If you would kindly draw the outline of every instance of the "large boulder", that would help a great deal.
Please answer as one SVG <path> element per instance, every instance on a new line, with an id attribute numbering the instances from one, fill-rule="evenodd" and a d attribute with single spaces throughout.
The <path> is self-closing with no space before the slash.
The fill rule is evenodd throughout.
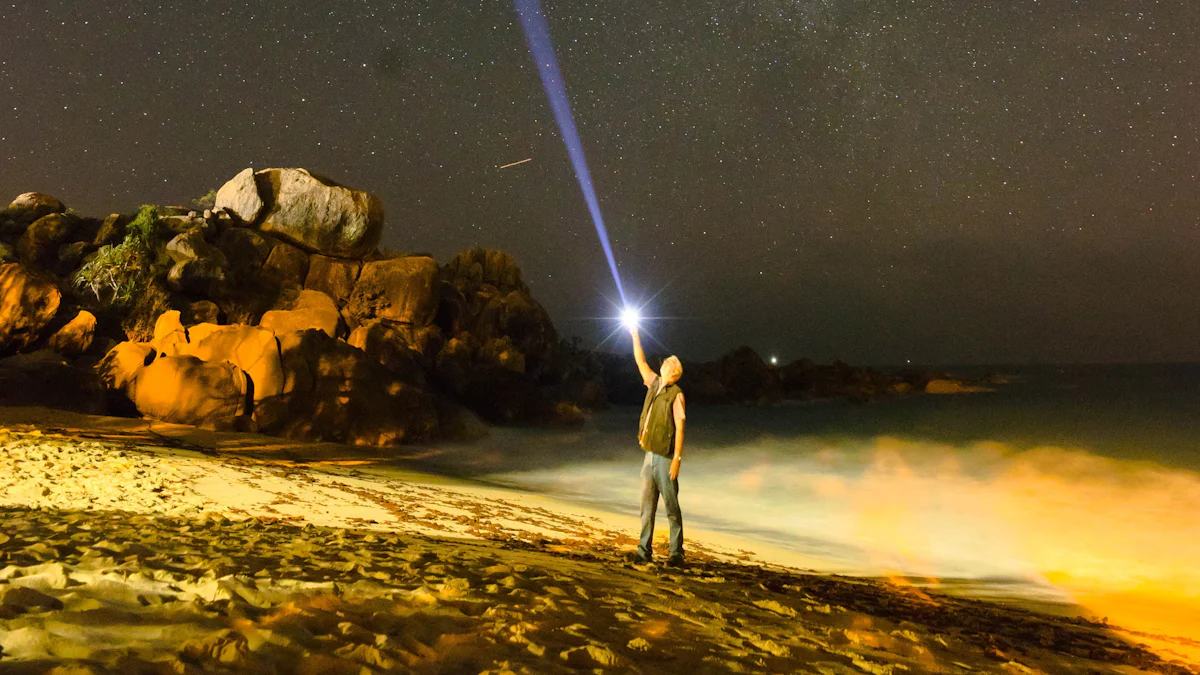
<path id="1" fill-rule="evenodd" d="M 138 371 L 129 386 L 129 397 L 143 416 L 168 422 L 191 425 L 209 429 L 225 430 L 234 428 L 238 417 L 244 413 L 248 378 L 233 364 L 217 361 L 207 362 L 193 356 L 162 356 Z"/>
<path id="2" fill-rule="evenodd" d="M 477 353 L 476 357 L 479 363 L 485 366 L 504 369 L 517 373 L 524 373 L 526 364 L 524 355 L 515 348 L 510 338 L 506 336 L 501 338 L 494 338 L 486 342 Z"/>
<path id="3" fill-rule="evenodd" d="M 228 279 L 228 262 L 226 256 L 219 248 L 208 243 L 201 228 L 193 228 L 172 238 L 165 247 L 166 253 L 175 263 L 168 273 L 167 281 L 174 291 L 200 296 L 211 296 L 220 295 L 225 289 Z"/>
<path id="4" fill-rule="evenodd" d="M 237 217 L 242 224 L 251 225 L 256 223 L 263 210 L 264 204 L 263 200 L 259 194 L 254 171 L 251 167 L 240 172 L 232 179 L 223 185 L 217 192 L 214 205 L 214 210 L 223 210 Z"/>
<path id="5" fill-rule="evenodd" d="M 284 367 L 284 393 L 275 399 L 263 401 L 255 408 L 260 430 L 292 437 L 381 446 L 430 438 L 437 432 L 438 414 L 432 397 L 415 385 L 404 381 L 359 350 L 320 331 L 308 330 L 279 335 L 279 341 Z"/>
<path id="6" fill-rule="evenodd" d="M 174 263 L 179 263 L 199 259 L 208 259 L 222 266 L 227 266 L 227 259 L 221 250 L 206 241 L 204 233 L 200 228 L 194 228 L 172 238 L 166 245 L 165 250 Z"/>
<path id="7" fill-rule="evenodd" d="M 109 214 L 102 222 L 91 242 L 93 247 L 96 248 L 107 245 L 114 245 L 119 243 L 125 238 L 127 231 L 127 226 L 131 219 L 127 216 L 120 214 Z"/>
<path id="8" fill-rule="evenodd" d="M 557 342 L 557 335 L 547 311 L 526 290 L 514 290 L 505 294 L 493 296 L 483 308 L 474 324 L 472 332 L 483 340 L 490 340 L 498 338 L 508 338 L 516 348 L 530 360 L 529 366 L 533 367 L 539 365 L 549 349 Z"/>
<path id="9" fill-rule="evenodd" d="M 96 365 L 95 369 L 100 378 L 102 383 L 107 389 L 123 391 L 131 384 L 139 372 L 156 358 L 156 350 L 153 344 L 128 341 L 118 344 L 108 351 L 104 358 Z"/>
<path id="10" fill-rule="evenodd" d="M 217 238 L 216 245 L 225 256 L 235 274 L 244 276 L 250 274 L 257 274 L 277 243 L 275 240 L 267 238 L 255 231 L 243 228 L 229 228 L 221 233 Z"/>
<path id="11" fill-rule="evenodd" d="M 282 238 L 312 252 L 346 258 L 362 258 L 378 245 L 384 222 L 382 201 L 366 192 L 342 186 L 333 181 L 298 168 L 272 168 L 258 171 L 255 175 L 259 195 L 264 199 L 265 215 L 258 226 L 260 230 Z"/>
<path id="12" fill-rule="evenodd" d="M 324 293 L 312 290 L 301 290 L 294 298 L 290 298 L 281 304 L 280 308 L 269 311 L 264 314 L 259 325 L 278 334 L 310 329 L 321 330 L 331 337 L 338 337 L 341 316 L 334 300 Z"/>
<path id="13" fill-rule="evenodd" d="M 188 332 L 182 322 L 182 313 L 177 310 L 170 310 L 160 314 L 155 321 L 150 344 L 159 355 L 180 355 L 180 349 L 185 348 L 189 340 Z"/>
<path id="14" fill-rule="evenodd" d="M 57 262 L 59 246 L 66 242 L 80 221 L 78 217 L 64 213 L 52 213 L 36 220 L 26 229 L 17 243 L 17 254 L 22 261 L 45 267 L 53 266 Z"/>
<path id="15" fill-rule="evenodd" d="M 93 342 L 97 319 L 92 313 L 85 310 L 79 310 L 76 315 L 50 336 L 47 345 L 50 349 L 65 356 L 79 356 L 88 350 Z"/>
<path id="16" fill-rule="evenodd" d="M 439 297 L 439 269 L 436 261 L 426 256 L 408 256 L 369 262 L 365 264 L 347 304 L 347 312 L 359 323 L 374 318 L 420 326 L 431 324 L 437 312 Z"/>
<path id="17" fill-rule="evenodd" d="M 261 271 L 262 277 L 270 284 L 282 289 L 303 287 L 309 269 L 309 256 L 299 248 L 286 243 L 280 243 L 274 247 L 262 266 Z"/>
<path id="18" fill-rule="evenodd" d="M 187 304 L 181 312 L 181 322 L 185 325 L 193 325 L 203 323 L 220 324 L 220 308 L 213 302 L 209 300 L 199 300 Z"/>
<path id="19" fill-rule="evenodd" d="M 406 350 L 431 365 L 445 344 L 445 338 L 437 326 L 413 326 L 409 324 L 401 324 L 379 319 L 371 319 L 356 327 L 347 339 L 348 343 L 373 355 L 387 354 L 396 349 Z"/>
<path id="20" fill-rule="evenodd" d="M 36 192 L 28 192 L 20 195 L 10 203 L 8 207 L 0 213 L 0 220 L 7 221 L 11 220 L 19 227 L 23 227 L 47 215 L 66 212 L 66 207 L 61 201 L 49 195 Z"/>
<path id="21" fill-rule="evenodd" d="M 345 302 L 350 296 L 358 279 L 362 266 L 362 262 L 318 255 L 311 255 L 309 259 L 308 269 L 304 283 L 304 288 L 323 292 L 339 303 Z"/>
<path id="22" fill-rule="evenodd" d="M 406 381 L 424 385 L 424 367 L 432 365 L 437 352 L 430 343 L 431 333 L 436 333 L 437 349 L 440 349 L 440 332 L 434 327 L 415 328 L 406 324 L 394 324 L 380 320 L 374 320 L 353 330 L 347 340 L 348 344 L 361 350 L 374 360 L 383 365 Z"/>
<path id="23" fill-rule="evenodd" d="M 487 284 L 504 293 L 516 290 L 528 290 L 522 279 L 521 271 L 512 255 L 503 251 L 475 248 L 461 252 L 445 266 L 448 280 L 465 290 Z"/>
<path id="24" fill-rule="evenodd" d="M 20 351 L 32 345 L 40 338 L 55 316 L 61 303 L 62 295 L 51 278 L 17 263 L 0 264 L 0 353 Z"/>
<path id="25" fill-rule="evenodd" d="M 274 333 L 264 328 L 244 325 L 217 326 L 210 324 L 199 324 L 188 329 L 188 343 L 176 344 L 175 352 L 182 356 L 192 356 L 207 362 L 225 362 L 233 365 L 245 373 L 255 401 L 278 395 L 283 392 L 284 379 L 278 342 Z"/>
<path id="26" fill-rule="evenodd" d="M 216 297 L 223 293 L 228 283 L 228 276 L 225 267 L 210 259 L 193 259 L 175 264 L 169 271 L 167 277 L 167 283 L 175 291 L 201 297 Z"/>

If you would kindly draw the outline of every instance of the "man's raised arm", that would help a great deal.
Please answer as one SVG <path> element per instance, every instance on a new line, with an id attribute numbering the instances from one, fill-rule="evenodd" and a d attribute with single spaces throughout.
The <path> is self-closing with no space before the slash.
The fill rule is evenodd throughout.
<path id="1" fill-rule="evenodd" d="M 644 385 L 648 387 L 652 384 L 655 378 L 655 374 L 646 361 L 645 355 L 642 347 L 638 330 L 636 326 L 631 327 L 631 333 L 633 345 L 634 355 L 639 371 L 643 379 Z"/>

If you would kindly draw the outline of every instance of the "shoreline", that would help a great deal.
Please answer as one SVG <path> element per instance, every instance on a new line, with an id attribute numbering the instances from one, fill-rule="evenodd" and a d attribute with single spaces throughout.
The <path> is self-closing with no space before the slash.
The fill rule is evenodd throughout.
<path id="1" fill-rule="evenodd" d="M 947 594 L 955 579 L 930 588 L 902 578 L 880 579 L 823 574 L 781 552 L 728 535 L 689 530 L 689 568 L 680 573 L 619 562 L 616 555 L 635 546 L 636 519 L 528 493 L 402 469 L 369 451 L 329 444 L 296 443 L 241 434 L 219 434 L 171 425 L 25 409 L 3 409 L 0 462 L 11 476 L 0 494 L 5 521 L 37 529 L 65 519 L 71 542 L 99 536 L 122 551 L 93 542 L 72 552 L 34 550 L 21 526 L 0 543 L 0 593 L 21 583 L 63 604 L 35 622 L 13 630 L 13 624 L 43 616 L 31 610 L 0 621 L 0 673 L 13 664 L 60 657 L 46 651 L 48 625 L 69 624 L 77 612 L 128 607 L 128 587 L 109 598 L 103 589 L 117 569 L 152 578 L 166 568 L 157 563 L 179 557 L 166 531 L 214 527 L 277 542 L 266 552 L 287 550 L 283 542 L 310 531 L 338 541 L 391 541 L 436 557 L 459 560 L 464 588 L 384 564 L 353 582 L 333 574 L 335 587 L 315 586 L 308 567 L 272 569 L 268 555 L 252 566 L 221 555 L 188 554 L 207 581 L 175 579 L 167 607 L 202 602 L 190 584 L 205 583 L 235 587 L 224 600 L 265 604 L 269 614 L 302 596 L 344 598 L 357 581 L 385 582 L 366 594 L 372 602 L 423 593 L 451 597 L 513 601 L 501 588 L 528 591 L 540 610 L 592 616 L 597 597 L 643 598 L 648 578 L 705 599 L 703 611 L 684 602 L 652 621 L 609 616 L 583 621 L 592 628 L 560 644 L 566 625 L 542 634 L 541 653 L 518 640 L 475 645 L 484 671 L 494 663 L 528 660 L 524 672 L 579 666 L 662 673 L 688 663 L 704 672 L 732 672 L 759 667 L 799 670 L 800 664 L 839 663 L 850 670 L 810 670 L 820 672 L 866 672 L 940 672 L 1200 672 L 1168 662 L 1196 644 L 1156 641 L 1085 620 L 1030 611 L 1030 603 L 990 602 Z M 531 579 L 494 584 L 480 570 L 512 562 L 481 563 L 478 559 L 515 557 L 547 576 L 588 577 L 572 592 L 543 594 Z M 248 615 L 221 628 L 225 649 L 245 661 L 232 672 L 253 672 L 263 664 L 256 636 L 263 618 Z M 598 639 L 588 631 L 643 627 L 655 621 L 676 622 L 689 637 L 657 639 L 624 631 L 624 640 Z M 138 524 L 140 534 L 123 543 L 95 532 L 97 524 L 123 520 Z M 419 668 L 378 644 L 376 656 L 347 659 L 382 671 L 385 657 L 399 670 Z M 294 640 L 272 663 L 281 663 L 319 646 Z M 355 548 L 343 542 L 328 551 L 343 562 L 321 573 L 346 569 Z M 95 587 L 88 610 L 72 609 L 65 597 Z M 692 663 L 693 650 L 706 643 L 722 645 Z M 797 624 L 827 644 L 796 640 Z M 1024 642 L 1011 633 L 1013 624 L 1034 630 Z M 103 673 L 109 655 L 87 652 Z M 942 650 L 938 670 L 923 659 Z M 1001 640 L 990 653 L 980 634 Z M 138 600 L 134 615 L 159 605 Z M 87 567 L 108 556 L 107 572 Z M 1126 642 L 1131 637 L 1151 645 L 1158 653 Z M 17 632 L 26 647 L 10 648 Z M 520 621 L 536 624 L 528 607 Z M 135 561 L 115 554 L 136 549 Z M 49 483 L 60 461 L 60 481 Z M 182 623 L 212 638 L 190 620 Z M 32 466 L 28 452 L 41 453 Z"/>

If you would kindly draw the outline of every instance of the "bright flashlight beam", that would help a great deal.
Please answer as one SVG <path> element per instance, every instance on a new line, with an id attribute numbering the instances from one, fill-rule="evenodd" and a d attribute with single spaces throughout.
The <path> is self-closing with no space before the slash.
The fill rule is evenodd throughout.
<path id="1" fill-rule="evenodd" d="M 629 329 L 637 327 L 641 319 L 639 309 L 628 307 L 621 311 L 620 321 L 623 326 Z"/>
<path id="2" fill-rule="evenodd" d="M 524 30 L 531 53 L 538 67 L 538 71 L 569 155 L 599 238 L 607 258 L 619 295 L 624 303 L 625 296 L 614 255 L 600 210 L 578 132 L 573 119 L 563 77 L 559 68 L 550 37 L 548 24 L 539 0 L 515 0 L 516 8 Z"/>

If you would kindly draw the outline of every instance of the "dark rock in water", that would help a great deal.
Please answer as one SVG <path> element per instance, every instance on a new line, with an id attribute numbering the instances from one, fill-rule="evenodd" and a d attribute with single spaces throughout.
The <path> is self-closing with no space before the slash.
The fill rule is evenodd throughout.
<path id="1" fill-rule="evenodd" d="M 261 274 L 268 283 L 280 288 L 299 288 L 304 286 L 309 266 L 309 259 L 307 254 L 297 247 L 282 242 L 274 247 L 261 268 Z"/>
<path id="2" fill-rule="evenodd" d="M 418 326 L 431 325 L 436 314 L 440 295 L 438 284 L 440 271 L 435 260 L 425 256 L 409 256 L 365 263 L 347 303 L 347 312 L 359 323 L 375 318 Z"/>
<path id="3" fill-rule="evenodd" d="M 42 350 L 0 359 L 0 406 L 41 406 L 91 414 L 106 414 L 108 410 L 105 393 L 99 377 L 88 368 L 78 366 L 65 359 L 61 355 L 49 350 Z"/>
<path id="4" fill-rule="evenodd" d="M 222 210 L 237 217 L 241 224 L 248 225 L 254 225 L 258 221 L 264 206 L 264 202 L 259 194 L 254 171 L 251 167 L 240 172 L 218 190 L 214 204 L 214 210 Z"/>
<path id="5" fill-rule="evenodd" d="M 777 395 L 775 384 L 776 380 L 771 368 L 764 361 L 759 354 L 749 347 L 740 347 L 719 359 L 720 376 L 730 398 L 735 401 L 744 402 L 757 402 Z M 687 368 L 684 369 L 686 378 Z"/>
<path id="6" fill-rule="evenodd" d="M 302 290 L 289 297 L 284 301 L 276 304 L 278 308 L 265 313 L 259 323 L 261 327 L 269 329 L 278 334 L 311 329 L 318 329 L 335 338 L 339 336 L 341 315 L 334 301 L 326 294 L 312 290 Z"/>
<path id="7" fill-rule="evenodd" d="M 28 348 L 40 339 L 58 311 L 62 296 L 52 277 L 16 263 L 0 264 L 0 353 L 11 353 Z"/>
<path id="8" fill-rule="evenodd" d="M 58 260 L 58 247 L 66 241 L 80 221 L 78 217 L 63 213 L 52 213 L 36 220 L 26 229 L 17 243 L 16 251 L 19 258 L 26 263 L 51 268 Z"/>
<path id="9" fill-rule="evenodd" d="M 143 416 L 172 423 L 187 424 L 207 429 L 231 430 L 237 427 L 237 417 L 244 412 L 247 389 L 246 375 L 233 364 L 222 362 L 207 362 L 192 356 L 161 356 L 138 372 L 129 386 L 129 397 Z"/>
<path id="10" fill-rule="evenodd" d="M 328 295 L 340 304 L 345 303 L 353 291 L 361 270 L 362 265 L 361 261 L 348 260 L 312 254 L 309 258 L 308 270 L 304 282 L 304 288 L 322 292 Z"/>
<path id="11" fill-rule="evenodd" d="M 265 213 L 257 227 L 262 231 L 272 234 L 314 253 L 345 258 L 363 258 L 378 245 L 384 222 L 383 206 L 379 199 L 365 192 L 342 186 L 328 179 L 298 168 L 273 168 L 255 172 L 259 195 L 263 198 Z"/>

